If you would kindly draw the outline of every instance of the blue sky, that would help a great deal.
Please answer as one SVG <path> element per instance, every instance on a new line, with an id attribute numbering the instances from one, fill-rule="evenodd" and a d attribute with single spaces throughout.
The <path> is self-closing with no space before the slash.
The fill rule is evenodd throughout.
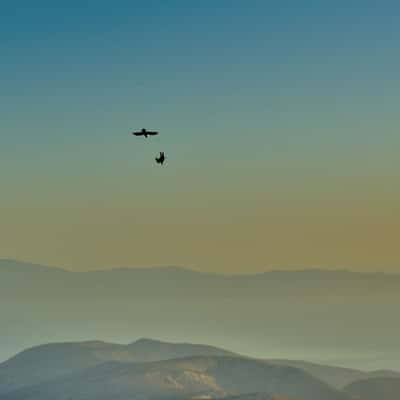
<path id="1" fill-rule="evenodd" d="M 42 209 L 40 222 L 53 218 L 44 209 L 55 208 L 62 214 L 75 205 L 77 222 L 87 211 L 88 204 L 97 204 L 103 198 L 104 229 L 114 229 L 118 241 L 118 229 L 109 226 L 121 204 L 148 204 L 141 214 L 159 215 L 161 223 L 173 209 L 192 209 L 194 215 L 212 197 L 216 202 L 204 208 L 211 221 L 223 212 L 224 204 L 233 202 L 232 216 L 246 214 L 250 203 L 257 217 L 276 212 L 275 206 L 266 212 L 268 199 L 279 204 L 294 203 L 284 212 L 294 216 L 292 224 L 316 207 L 326 218 L 344 211 L 326 204 L 347 203 L 338 199 L 344 189 L 352 200 L 345 210 L 349 214 L 360 199 L 370 199 L 363 212 L 369 217 L 384 208 L 395 213 L 395 222 L 400 216 L 395 205 L 400 193 L 396 187 L 400 168 L 397 154 L 400 138 L 398 133 L 400 6 L 394 2 L 358 1 L 335 2 L 313 1 L 228 1 L 131 1 L 43 2 L 2 3 L 0 10 L 0 117 L 0 160 L 4 210 L 12 207 L 8 229 L 20 229 L 24 222 L 21 215 L 38 215 L 37 211 L 29 211 L 33 204 Z M 96 264 L 99 260 L 86 255 L 81 263 L 79 251 L 72 244 L 68 255 L 46 257 L 46 248 L 33 252 L 22 242 L 14 245 L 11 240 L 0 249 L 4 255 L 59 263 Z M 149 143 L 135 142 L 130 131 L 143 127 L 160 130 L 161 135 Z M 169 167 L 161 172 L 151 164 L 158 150 L 166 150 Z M 279 256 L 261 258 L 261 243 L 252 262 L 262 267 L 266 264 L 279 262 Z M 356 251 L 341 258 L 344 263 L 363 265 Z M 146 263 L 144 255 L 139 261 L 126 255 L 124 263 Z M 168 263 L 180 262 L 180 257 L 171 253 Z M 327 244 L 327 265 L 338 263 L 330 259 L 330 248 Z M 284 256 L 281 263 L 288 265 L 297 262 Z M 318 262 L 303 256 L 299 263 Z M 153 197 L 161 193 L 164 199 L 158 203 Z M 392 265 L 398 261 L 393 257 L 385 263 Z M 245 228 L 255 233 L 260 227 L 250 227 Z M 306 202 L 308 209 L 297 209 Z"/>

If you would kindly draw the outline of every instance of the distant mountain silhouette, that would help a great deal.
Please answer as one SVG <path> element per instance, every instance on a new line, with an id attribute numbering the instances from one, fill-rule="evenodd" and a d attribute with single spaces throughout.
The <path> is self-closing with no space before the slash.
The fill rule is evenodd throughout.
<path id="1" fill-rule="evenodd" d="M 61 268 L 50 266 L 46 266 L 41 264 L 26 262 L 10 259 L 0 259 L 0 272 L 21 273 L 21 272 L 28 273 L 43 273 L 68 272 Z"/>
<path id="2" fill-rule="evenodd" d="M 191 337 L 200 342 L 207 342 L 264 357 L 287 358 L 295 357 L 321 361 L 335 359 L 337 364 L 368 370 L 381 368 L 400 369 L 400 351 L 397 344 L 400 333 L 400 322 L 393 318 L 400 305 L 400 276 L 381 273 L 358 273 L 347 271 L 322 271 L 318 270 L 280 271 L 234 276 L 199 272 L 179 267 L 133 268 L 118 268 L 88 272 L 70 272 L 64 269 L 0 259 L 0 325 L 8 327 L 7 342 L 0 340 L 0 361 L 39 342 L 75 340 L 98 337 L 106 341 L 126 342 L 137 335 L 147 337 L 158 331 L 161 338 L 184 340 Z M 364 329 L 369 326 L 382 327 L 391 325 L 383 342 L 373 329 Z M 347 372 L 344 379 L 337 375 L 337 387 L 348 383 Z M 292 336 L 293 329 L 303 338 L 301 345 Z M 355 353 L 355 360 L 349 359 Z"/>
<path id="3" fill-rule="evenodd" d="M 202 296 L 207 292 L 207 296 L 236 295 L 256 296 L 311 295 L 367 295 L 382 292 L 386 295 L 393 293 L 398 294 L 400 289 L 400 275 L 380 273 L 359 273 L 343 270 L 332 271 L 312 270 L 286 271 L 274 271 L 250 275 L 236 275 L 230 276 L 199 272 L 179 267 L 135 268 L 118 268 L 86 272 L 72 272 L 59 268 L 47 267 L 42 265 L 23 263 L 11 260 L 0 260 L 0 289 L 3 295 L 9 293 L 13 295 L 25 295 L 38 292 L 43 296 L 46 292 L 55 293 L 59 297 L 65 295 L 70 296 L 71 290 L 75 292 L 110 294 L 113 290 L 117 297 L 122 294 L 147 295 L 149 287 L 153 287 L 153 296 L 171 295 L 175 297 L 180 296 L 187 296 L 188 290 L 192 296 Z"/>

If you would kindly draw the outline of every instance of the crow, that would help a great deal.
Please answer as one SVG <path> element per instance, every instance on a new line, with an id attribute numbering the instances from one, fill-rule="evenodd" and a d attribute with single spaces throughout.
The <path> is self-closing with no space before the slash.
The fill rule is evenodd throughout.
<path id="1" fill-rule="evenodd" d="M 147 138 L 149 136 L 159 135 L 157 131 L 147 131 L 144 127 L 142 130 L 134 132 L 132 132 L 133 135 L 138 136 L 143 136 Z"/>
<path id="2" fill-rule="evenodd" d="M 162 165 L 164 163 L 166 156 L 165 158 L 164 152 L 160 152 L 160 153 L 159 157 L 156 157 L 155 159 L 157 163 Z"/>

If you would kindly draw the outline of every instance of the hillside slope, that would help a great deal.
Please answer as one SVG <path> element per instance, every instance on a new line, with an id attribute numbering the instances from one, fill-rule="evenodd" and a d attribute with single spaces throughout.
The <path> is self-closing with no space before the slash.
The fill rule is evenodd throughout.
<path id="1" fill-rule="evenodd" d="M 349 396 L 332 388 L 299 369 L 291 367 L 271 365 L 261 361 L 227 356 L 223 357 L 199 357 L 147 363 L 132 363 L 110 362 L 53 380 L 5 394 L 0 399 L 5 400 L 65 400 L 72 399 L 76 400 L 115 399 L 121 400 L 136 399 L 148 400 L 153 399 L 178 399 L 191 398 L 197 396 L 210 396 L 214 398 L 258 392 L 279 396 L 309 400 L 350 400 Z"/>
<path id="2" fill-rule="evenodd" d="M 19 388 L 50 380 L 64 375 L 81 371 L 86 368 L 95 366 L 109 361 L 136 362 L 156 361 L 195 356 L 212 356 L 233 355 L 234 353 L 210 346 L 181 343 L 169 343 L 148 339 L 141 339 L 127 345 L 123 345 L 93 341 L 77 343 L 59 343 L 42 345 L 24 351 L 0 365 L 0 394 L 15 390 Z"/>
<path id="3" fill-rule="evenodd" d="M 354 382 L 345 388 L 345 392 L 352 396 L 356 400 L 400 400 L 400 378 L 372 378 Z"/>

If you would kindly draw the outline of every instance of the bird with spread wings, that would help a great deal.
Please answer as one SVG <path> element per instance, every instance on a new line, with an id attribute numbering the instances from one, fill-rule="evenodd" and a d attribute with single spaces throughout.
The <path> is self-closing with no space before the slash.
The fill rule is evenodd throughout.
<path id="1" fill-rule="evenodd" d="M 134 132 L 132 132 L 133 135 L 138 136 L 144 136 L 146 139 L 149 136 L 159 135 L 157 131 L 147 131 L 144 127 L 142 130 Z"/>
<path id="2" fill-rule="evenodd" d="M 132 132 L 133 135 L 138 136 L 143 136 L 146 138 L 149 136 L 159 135 L 157 131 L 147 131 L 144 127 L 142 130 L 134 132 Z M 159 156 L 155 158 L 155 159 L 158 165 L 159 164 L 163 165 L 164 163 L 166 158 L 164 152 L 160 152 Z"/>

